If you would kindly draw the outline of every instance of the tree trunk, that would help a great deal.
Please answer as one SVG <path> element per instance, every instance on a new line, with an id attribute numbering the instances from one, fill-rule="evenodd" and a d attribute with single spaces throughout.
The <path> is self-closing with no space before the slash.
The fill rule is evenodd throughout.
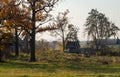
<path id="1" fill-rule="evenodd" d="M 63 37 L 63 52 L 65 49 L 65 41 Z"/>
<path id="2" fill-rule="evenodd" d="M 2 56 L 3 56 L 0 48 L 0 62 L 2 62 Z"/>
<path id="3" fill-rule="evenodd" d="M 0 47 L 0 62 L 3 62 L 4 60 L 3 60 L 3 52 Z M 0 46 L 1 47 L 1 46 Z"/>
<path id="4" fill-rule="evenodd" d="M 26 37 L 26 51 L 29 55 L 29 46 L 28 35 Z"/>
<path id="5" fill-rule="evenodd" d="M 32 62 L 36 61 L 35 54 L 35 35 L 34 33 L 31 37 L 30 44 L 31 52 L 30 61 Z"/>
<path id="6" fill-rule="evenodd" d="M 65 49 L 65 39 L 64 30 L 61 26 L 62 36 L 62 40 L 63 48 L 63 52 Z"/>
<path id="7" fill-rule="evenodd" d="M 30 36 L 31 36 L 30 45 L 31 49 L 31 53 L 30 60 L 32 62 L 36 61 L 35 54 L 35 29 L 36 31 L 35 24 L 35 2 L 37 1 L 33 1 L 32 8 L 32 32 Z"/>
<path id="8" fill-rule="evenodd" d="M 19 44 L 18 33 L 17 28 L 15 28 L 15 56 L 19 56 Z"/>
<path id="9" fill-rule="evenodd" d="M 94 41 L 96 46 L 96 47 L 97 52 L 99 48 L 98 45 L 98 41 L 96 40 Z"/>

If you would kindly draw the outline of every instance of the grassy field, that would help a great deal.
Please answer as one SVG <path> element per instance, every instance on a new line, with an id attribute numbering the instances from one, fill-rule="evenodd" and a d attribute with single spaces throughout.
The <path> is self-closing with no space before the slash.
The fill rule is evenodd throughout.
<path id="1" fill-rule="evenodd" d="M 0 77 L 120 77 L 120 65 L 114 64 L 115 65 L 111 64 L 107 65 L 95 64 L 91 65 L 83 64 L 85 65 L 81 64 L 74 65 L 72 64 L 65 64 L 49 63 L 42 63 L 38 62 L 32 63 L 26 62 L 20 63 L 22 62 L 2 62 L 4 63 L 0 63 Z"/>
<path id="2" fill-rule="evenodd" d="M 23 55 L 18 58 L 17 58 L 13 56 L 10 57 L 8 61 L 7 59 L 5 62 L 0 62 L 0 77 L 120 77 L 120 68 L 119 57 L 80 57 L 75 54 L 76 55 L 67 54 L 63 55 L 62 53 L 63 57 L 57 54 L 58 56 L 52 54 L 52 56 L 48 55 L 41 56 L 41 59 L 36 62 L 29 62 L 28 60 L 28 56 L 24 55 Z M 104 64 L 102 63 L 106 61 L 108 61 L 108 64 Z"/>

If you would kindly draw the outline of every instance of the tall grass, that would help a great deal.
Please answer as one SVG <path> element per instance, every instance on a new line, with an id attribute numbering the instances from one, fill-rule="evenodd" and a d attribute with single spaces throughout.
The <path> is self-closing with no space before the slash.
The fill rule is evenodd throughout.
<path id="1" fill-rule="evenodd" d="M 70 53 L 57 52 L 53 51 L 50 52 L 48 51 L 44 52 L 39 52 L 39 54 L 38 56 L 37 54 L 38 58 L 37 57 L 38 61 L 53 62 L 62 63 L 66 63 L 64 64 L 68 63 L 69 65 L 69 63 L 76 64 L 120 64 L 120 58 L 119 60 L 120 57 L 114 56 L 93 56 L 85 57 L 80 55 L 82 54 Z"/>

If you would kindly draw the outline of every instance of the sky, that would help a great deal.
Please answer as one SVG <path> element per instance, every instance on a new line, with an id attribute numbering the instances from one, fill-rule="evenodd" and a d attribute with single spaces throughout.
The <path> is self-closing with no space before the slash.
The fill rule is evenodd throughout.
<path id="1" fill-rule="evenodd" d="M 116 26 L 120 27 L 120 0 L 61 0 L 55 7 L 52 12 L 52 13 L 55 17 L 58 13 L 59 12 L 63 12 L 67 9 L 69 9 L 70 12 L 68 16 L 70 19 L 70 23 L 75 25 L 75 26 L 79 27 L 79 29 L 78 36 L 80 41 L 82 41 L 87 40 L 87 39 L 84 33 L 84 26 L 86 19 L 89 15 L 88 13 L 92 10 L 90 9 L 96 9 L 100 12 L 104 14 L 108 17 L 110 21 L 114 22 L 116 25 Z M 49 36 L 49 32 L 44 32 L 46 33 L 38 34 L 36 38 L 37 38 L 37 40 L 41 39 L 45 39 L 49 41 L 59 40 L 59 38 L 55 39 L 57 38 Z"/>

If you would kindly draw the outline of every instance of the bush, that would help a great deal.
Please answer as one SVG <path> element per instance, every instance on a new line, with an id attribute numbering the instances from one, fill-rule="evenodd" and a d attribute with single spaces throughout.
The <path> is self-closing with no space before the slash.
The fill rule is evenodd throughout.
<path id="1" fill-rule="evenodd" d="M 65 53 L 57 51 L 43 51 L 45 52 L 40 52 L 38 58 L 39 61 L 42 62 L 52 62 L 64 64 L 105 64 L 118 63 L 116 64 L 120 63 L 119 57 L 105 56 L 92 56 L 88 57 L 84 56 L 81 56 L 81 54 L 71 53 Z"/>
<path id="2" fill-rule="evenodd" d="M 118 47 L 110 47 L 112 48 L 104 47 L 106 48 L 102 48 L 100 52 L 100 55 L 103 56 L 120 56 L 120 48 Z"/>

